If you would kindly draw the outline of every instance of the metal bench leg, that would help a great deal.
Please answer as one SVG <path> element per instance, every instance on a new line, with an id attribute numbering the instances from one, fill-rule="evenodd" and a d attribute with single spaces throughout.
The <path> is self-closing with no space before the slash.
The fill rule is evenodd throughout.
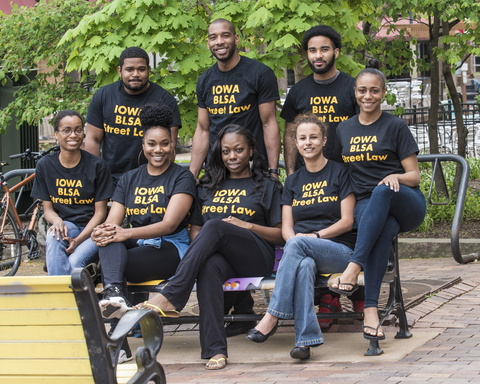
<path id="1" fill-rule="evenodd" d="M 396 339 L 400 339 L 411 338 L 412 336 L 411 332 L 409 331 L 407 319 L 404 304 L 399 275 L 398 276 L 398 272 L 395 278 L 396 282 L 395 281 L 396 287 L 396 299 L 398 308 L 397 309 L 397 313 L 399 324 L 399 330 L 395 336 Z"/>
<path id="2" fill-rule="evenodd" d="M 370 345 L 368 349 L 364 354 L 364 356 L 378 356 L 384 353 L 384 352 L 379 346 L 378 340 L 370 340 Z"/>
<path id="3" fill-rule="evenodd" d="M 264 302 L 266 306 L 267 305 L 268 307 L 270 300 L 270 291 L 265 289 L 266 290 L 262 290 Z"/>

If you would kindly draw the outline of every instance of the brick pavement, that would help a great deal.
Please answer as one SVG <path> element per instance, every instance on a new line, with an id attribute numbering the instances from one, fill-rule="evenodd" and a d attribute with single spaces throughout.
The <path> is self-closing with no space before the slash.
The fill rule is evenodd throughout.
<path id="1" fill-rule="evenodd" d="M 443 384 L 480 383 L 480 262 L 460 266 L 451 258 L 446 259 L 417 259 L 400 261 L 400 269 L 404 279 L 413 280 L 431 279 L 440 277 L 452 279 L 461 276 L 462 282 L 427 298 L 422 302 L 408 311 L 409 321 L 413 323 L 412 334 L 417 330 L 434 328 L 440 332 L 438 336 L 412 352 L 398 362 L 376 362 L 374 356 L 369 363 L 322 363 L 320 359 L 303 362 L 299 362 L 292 359 L 291 363 L 239 364 L 229 364 L 225 369 L 218 371 L 207 371 L 199 363 L 182 365 L 178 364 L 164 365 L 168 383 L 202 384 L 207 383 L 250 383 L 288 384 L 295 383 L 331 383 L 354 384 L 399 383 L 434 383 Z"/>

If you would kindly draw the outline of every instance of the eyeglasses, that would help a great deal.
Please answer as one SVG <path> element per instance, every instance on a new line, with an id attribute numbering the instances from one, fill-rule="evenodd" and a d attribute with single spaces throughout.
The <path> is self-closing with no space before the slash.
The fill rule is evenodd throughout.
<path id="1" fill-rule="evenodd" d="M 74 130 L 68 129 L 58 131 L 64 136 L 70 136 L 73 132 L 78 136 L 82 135 L 84 132 L 84 130 L 82 129 L 76 129 Z"/>

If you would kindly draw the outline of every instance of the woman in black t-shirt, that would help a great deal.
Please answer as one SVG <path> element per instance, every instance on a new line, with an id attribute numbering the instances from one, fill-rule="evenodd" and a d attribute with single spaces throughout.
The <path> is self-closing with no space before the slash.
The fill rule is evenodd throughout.
<path id="1" fill-rule="evenodd" d="M 418 227 L 423 220 L 426 212 L 426 203 L 424 195 L 419 189 L 420 177 L 417 159 L 418 147 L 406 124 L 400 119 L 381 110 L 381 104 L 386 92 L 385 77 L 378 69 L 369 67 L 360 72 L 356 79 L 355 92 L 361 113 L 338 125 L 335 155 L 348 164 L 357 203 L 355 210 L 355 219 L 358 225 L 358 232 L 354 253 L 348 266 L 336 284 L 331 287 L 334 292 L 349 295 L 358 288 L 357 281 L 360 270 L 364 268 L 365 282 L 364 337 L 370 340 L 381 340 L 385 338 L 378 316 L 378 300 L 382 278 L 386 271 L 392 240 L 399 232 L 409 231 Z"/>
<path id="2" fill-rule="evenodd" d="M 112 198 L 113 203 L 106 221 L 95 228 L 92 234 L 93 241 L 98 245 L 104 285 L 103 298 L 99 303 L 103 318 L 114 318 L 119 317 L 129 308 L 124 295 L 126 289 L 125 281 L 138 282 L 156 279 L 168 279 L 173 275 L 189 244 L 188 231 L 188 214 L 195 195 L 195 181 L 192 174 L 187 170 L 169 160 L 170 153 L 173 149 L 170 131 L 172 113 L 168 107 L 161 105 L 145 105 L 140 113 L 141 124 L 144 129 L 143 150 L 148 163 L 126 173 L 119 180 Z M 126 214 L 131 228 L 122 228 L 121 224 Z"/>
<path id="3" fill-rule="evenodd" d="M 69 275 L 75 267 L 83 268 L 98 258 L 98 247 L 90 240 L 90 235 L 95 226 L 104 221 L 107 210 L 107 200 L 111 195 L 113 190 L 110 172 L 103 160 L 79 148 L 83 145 L 84 133 L 84 125 L 82 117 L 78 112 L 71 110 L 63 110 L 58 113 L 54 120 L 54 132 L 60 148 L 60 152 L 53 153 L 40 159 L 36 168 L 36 174 L 31 196 L 43 200 L 44 213 L 46 221 L 51 224 L 47 232 L 46 243 L 46 262 L 49 275 Z"/>
<path id="4" fill-rule="evenodd" d="M 294 122 L 296 145 L 306 164 L 287 178 L 282 197 L 282 234 L 286 242 L 283 255 L 277 274 L 275 286 L 267 312 L 258 325 L 247 334 L 247 338 L 258 343 L 263 342 L 276 331 L 278 319 L 295 319 L 295 328 L 296 334 L 295 347 L 290 353 L 292 358 L 306 359 L 310 358 L 310 346 L 322 345 L 324 341 L 314 310 L 314 283 L 316 273 L 334 273 L 345 269 L 353 252 L 354 240 L 352 230 L 355 201 L 347 169 L 344 165 L 325 158 L 323 152 L 326 141 L 326 125 L 320 121 L 316 115 L 310 113 L 297 116 Z"/>
<path id="5" fill-rule="evenodd" d="M 177 270 L 175 276 L 163 290 L 141 307 L 153 308 L 168 316 L 167 311 L 180 310 L 186 305 L 196 279 L 197 282 L 197 295 L 200 309 L 200 331 L 201 357 L 209 360 L 206 365 L 206 369 L 220 369 L 226 367 L 227 347 L 224 323 L 224 297 L 222 287 L 224 281 L 233 277 L 266 276 L 272 273 L 274 261 L 274 244 L 282 243 L 280 202 L 281 186 L 279 182 L 269 176 L 265 159 L 258 152 L 252 133 L 241 126 L 229 124 L 220 131 L 213 146 L 210 163 L 200 183 L 197 200 L 191 220 L 192 224 L 191 232 L 192 242 Z"/>

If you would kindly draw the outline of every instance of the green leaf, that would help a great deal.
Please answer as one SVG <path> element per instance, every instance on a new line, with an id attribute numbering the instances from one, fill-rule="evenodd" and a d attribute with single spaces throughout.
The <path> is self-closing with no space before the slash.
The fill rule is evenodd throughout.
<path id="1" fill-rule="evenodd" d="M 286 35 L 275 41 L 274 46 L 277 47 L 283 47 L 288 48 L 290 47 L 299 45 L 300 43 L 295 36 L 294 36 L 290 34 L 286 34 Z"/>

